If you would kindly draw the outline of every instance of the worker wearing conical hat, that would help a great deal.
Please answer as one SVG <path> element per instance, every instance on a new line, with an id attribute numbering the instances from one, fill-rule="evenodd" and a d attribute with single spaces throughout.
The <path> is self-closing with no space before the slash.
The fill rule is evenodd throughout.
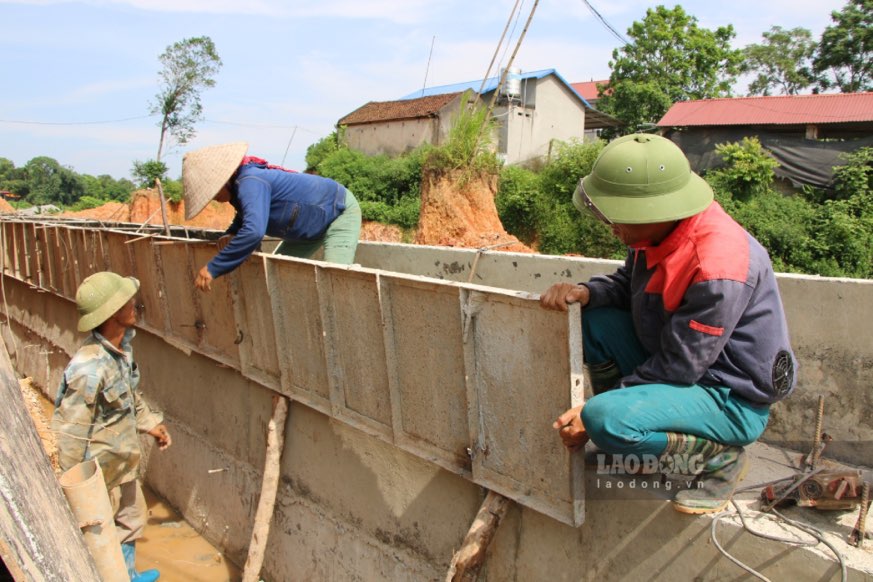
<path id="1" fill-rule="evenodd" d="M 583 306 L 582 326 L 585 362 L 594 395 L 584 405 L 564 412 L 553 425 L 568 448 L 581 448 L 589 438 L 611 462 L 597 464 L 603 468 L 647 468 L 673 474 L 695 475 L 688 488 L 677 492 L 672 505 L 680 512 L 696 514 L 720 511 L 726 506 L 745 471 L 745 446 L 759 438 L 768 423 L 770 405 L 789 395 L 794 390 L 796 362 L 790 346 L 785 316 L 770 259 L 765 249 L 715 202 L 710 186 L 693 172 L 680 148 L 664 137 L 630 134 L 607 145 L 573 195 L 579 211 L 591 211 L 629 248 L 625 264 L 611 275 L 595 277 L 583 284 L 557 283 L 540 296 L 543 307 L 565 311 L 569 302 Z"/>
<path id="2" fill-rule="evenodd" d="M 219 251 L 211 261 L 200 269 L 195 279 L 195 287 L 208 292 L 214 279 L 235 269 L 255 251 L 267 235 L 283 239 L 274 253 L 309 259 L 322 247 L 325 261 L 346 264 L 353 263 L 361 226 L 361 209 L 353 194 L 340 184 L 328 178 L 296 172 L 270 164 L 262 159 L 246 155 L 248 147 L 244 141 L 208 147 L 190 152 L 184 156 L 182 174 L 186 220 L 195 217 L 213 200 L 230 203 L 236 209 L 236 216 L 219 243 Z"/>

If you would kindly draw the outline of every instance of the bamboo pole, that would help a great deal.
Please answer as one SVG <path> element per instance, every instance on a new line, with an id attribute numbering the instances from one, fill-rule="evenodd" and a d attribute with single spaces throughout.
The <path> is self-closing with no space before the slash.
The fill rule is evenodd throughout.
<path id="1" fill-rule="evenodd" d="M 477 580 L 479 572 L 485 560 L 487 550 L 502 519 L 505 515 L 511 503 L 509 499 L 493 491 L 489 491 L 478 512 L 468 532 L 460 549 L 454 554 L 446 578 L 446 582 L 472 582 Z"/>
<path id="2" fill-rule="evenodd" d="M 242 578 L 242 582 L 258 582 L 261 568 L 263 563 L 275 502 L 280 476 L 280 462 L 284 444 L 284 430 L 288 407 L 288 401 L 284 396 L 274 395 L 272 416 L 268 424 L 266 458 L 260 497 L 254 523 L 247 559 L 245 564 Z"/>

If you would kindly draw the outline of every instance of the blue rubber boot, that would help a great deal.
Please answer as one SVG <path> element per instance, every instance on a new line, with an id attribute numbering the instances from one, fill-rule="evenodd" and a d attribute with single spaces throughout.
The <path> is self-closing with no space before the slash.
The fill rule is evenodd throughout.
<path id="1" fill-rule="evenodd" d="M 155 582 L 160 576 L 159 570 L 151 569 L 140 573 L 136 571 L 135 564 L 135 541 L 121 544 L 122 553 L 124 557 L 125 563 L 131 582 Z"/>

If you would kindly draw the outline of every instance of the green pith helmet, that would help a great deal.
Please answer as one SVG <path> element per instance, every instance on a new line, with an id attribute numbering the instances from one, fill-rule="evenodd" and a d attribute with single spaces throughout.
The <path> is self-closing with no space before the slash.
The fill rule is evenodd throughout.
<path id="1" fill-rule="evenodd" d="M 96 273 L 84 279 L 77 290 L 76 297 L 76 302 L 79 314 L 78 330 L 82 332 L 89 331 L 99 326 L 110 318 L 130 300 L 137 292 L 140 286 L 139 281 L 133 277 L 124 277 L 112 272 L 105 271 Z"/>
<path id="2" fill-rule="evenodd" d="M 679 147 L 664 137 L 646 134 L 633 134 L 615 140 L 606 146 L 597 158 L 590 174 L 583 178 L 573 198 L 575 206 L 582 212 L 587 208 L 583 197 L 587 196 L 599 212 L 611 222 L 626 224 L 648 224 L 683 219 L 705 210 L 713 200 L 713 191 L 707 183 L 690 169 L 689 162 Z"/>

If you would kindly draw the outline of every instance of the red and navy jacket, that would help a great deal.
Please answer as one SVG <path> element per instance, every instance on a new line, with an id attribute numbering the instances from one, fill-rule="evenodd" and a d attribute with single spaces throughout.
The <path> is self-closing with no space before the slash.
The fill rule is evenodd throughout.
<path id="1" fill-rule="evenodd" d="M 637 245 L 630 247 L 625 265 L 609 276 L 595 277 L 585 284 L 591 289 L 589 307 L 613 306 L 631 310 L 636 334 L 651 356 L 622 381 L 622 386 L 656 383 L 691 385 L 722 386 L 755 403 L 769 404 L 784 398 L 795 388 L 796 360 L 791 350 L 784 312 L 771 262 L 766 250 L 714 201 L 705 211 L 685 219 L 657 246 Z"/>

